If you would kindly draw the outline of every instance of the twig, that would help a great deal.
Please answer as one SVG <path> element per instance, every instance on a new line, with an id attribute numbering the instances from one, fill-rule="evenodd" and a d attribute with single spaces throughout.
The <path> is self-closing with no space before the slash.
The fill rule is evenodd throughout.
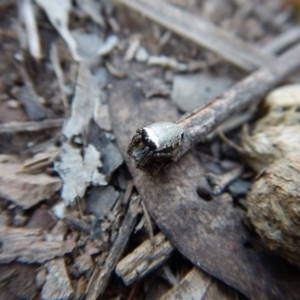
<path id="1" fill-rule="evenodd" d="M 272 56 L 267 54 L 252 46 L 234 37 L 227 32 L 196 16 L 177 8 L 162 1 L 154 0 L 150 1 L 142 0 L 117 0 L 121 3 L 149 18 L 155 22 L 161 25 L 183 37 L 192 41 L 198 45 L 212 51 L 228 61 L 245 70 L 250 71 L 265 64 L 270 63 L 275 59 Z"/>
<path id="2" fill-rule="evenodd" d="M 71 215 L 66 215 L 63 217 L 63 221 L 71 227 L 81 231 L 89 235 L 91 230 L 90 227 L 87 223 L 83 221 L 78 219 L 75 217 Z"/>
<path id="3" fill-rule="evenodd" d="M 13 134 L 19 132 L 34 132 L 39 131 L 56 128 L 62 127 L 63 124 L 65 120 L 63 119 L 48 119 L 48 120 L 36 122 L 32 121 L 33 122 L 9 122 L 4 124 L 0 124 L 0 134 Z"/>
<path id="4" fill-rule="evenodd" d="M 40 41 L 38 32 L 37 25 L 34 13 L 33 3 L 28 0 L 24 0 L 19 3 L 19 10 L 21 15 L 22 15 L 26 30 L 27 36 L 27 40 L 29 48 L 29 50 L 33 57 L 39 60 L 42 56 L 41 51 Z"/>
<path id="5" fill-rule="evenodd" d="M 138 216 L 141 211 L 141 208 L 139 204 L 139 198 L 134 198 L 136 199 L 132 199 L 127 212 L 125 218 L 121 227 L 117 238 L 107 257 L 103 266 L 91 286 L 86 298 L 86 300 L 92 300 L 97 299 L 99 295 L 103 293 L 108 283 L 110 276 L 122 254 L 124 250 L 130 235 L 134 228 Z"/>
<path id="6" fill-rule="evenodd" d="M 69 104 L 67 100 L 67 96 L 65 92 L 64 74 L 59 60 L 57 47 L 55 43 L 53 43 L 50 49 L 50 58 L 55 74 L 56 75 L 59 87 L 65 112 L 65 115 L 67 115 L 67 112 L 69 108 Z"/>
<path id="7" fill-rule="evenodd" d="M 206 176 L 208 181 L 212 188 L 212 191 L 214 195 L 218 195 L 222 193 L 222 192 L 226 187 L 229 184 L 241 175 L 243 171 L 243 166 L 239 166 L 235 168 L 224 174 L 211 174 L 211 173 Z"/>
<path id="8" fill-rule="evenodd" d="M 169 258 L 174 248 L 171 244 L 161 232 L 154 237 L 154 244 L 149 240 L 144 242 L 131 253 L 119 262 L 116 268 L 116 272 L 122 279 L 126 285 L 129 285 L 135 281 L 145 276 L 150 272 L 157 268 L 165 261 Z"/>
<path id="9" fill-rule="evenodd" d="M 154 240 L 153 229 L 150 216 L 144 203 L 142 199 L 141 203 L 145 219 L 147 229 L 150 239 L 150 240 L 153 244 L 154 246 Z"/>
<path id="10" fill-rule="evenodd" d="M 273 40 L 263 48 L 263 51 L 270 53 L 274 53 L 275 54 L 280 52 L 289 46 L 299 41 L 300 39 L 300 26 L 296 26 L 284 32 Z"/>
<path id="11" fill-rule="evenodd" d="M 217 127 L 233 115 L 244 109 L 251 104 L 257 102 L 268 92 L 278 85 L 278 84 L 298 70 L 300 67 L 300 44 L 298 44 L 278 58 L 272 66 L 263 67 L 253 73 L 229 89 L 220 96 L 211 102 L 179 120 L 177 123 L 183 127 L 185 133 L 183 142 L 176 156 L 175 160 L 177 160 L 194 145 L 198 143 L 206 141 L 206 136 L 210 133 Z"/>
<path id="12" fill-rule="evenodd" d="M 133 181 L 131 180 L 129 180 L 127 184 L 127 185 L 124 196 L 122 202 L 123 205 L 127 205 L 131 195 L 134 185 Z"/>
<path id="13" fill-rule="evenodd" d="M 236 144 L 225 136 L 220 127 L 218 127 L 216 131 L 218 135 L 221 139 L 221 140 L 232 148 L 236 150 L 239 154 L 247 156 L 251 155 L 251 153 L 247 152 L 245 149 L 240 146 Z"/>
<path id="14" fill-rule="evenodd" d="M 238 128 L 242 125 L 245 124 L 253 118 L 254 111 L 247 111 L 247 112 L 239 114 L 235 116 L 234 116 L 228 120 L 227 120 L 222 124 L 214 131 L 209 134 L 206 138 L 206 141 L 211 141 L 216 137 L 218 136 L 219 132 L 226 133 Z"/>

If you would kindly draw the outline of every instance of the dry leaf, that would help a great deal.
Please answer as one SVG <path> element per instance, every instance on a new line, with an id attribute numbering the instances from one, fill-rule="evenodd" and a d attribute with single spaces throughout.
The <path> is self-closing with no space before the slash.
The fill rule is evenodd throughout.
<path id="1" fill-rule="evenodd" d="M 205 201 L 197 192 L 199 187 L 210 189 L 205 177 L 206 170 L 202 167 L 198 159 L 192 153 L 188 153 L 156 177 L 150 177 L 138 171 L 126 153 L 128 144 L 136 129 L 146 124 L 164 120 L 171 120 L 176 120 L 176 109 L 169 102 L 160 98 L 146 99 L 135 84 L 136 80 L 135 76 L 136 70 L 132 64 L 133 70 L 129 71 L 130 76 L 126 79 L 118 80 L 111 79 L 113 88 L 110 90 L 109 99 L 110 112 L 117 141 L 132 175 L 136 186 L 149 212 L 171 243 L 175 247 L 198 267 L 237 289 L 248 297 L 254 299 L 280 299 L 284 298 L 297 299 L 300 293 L 300 287 L 298 283 L 300 279 L 300 271 L 296 268 L 259 249 L 245 247 L 244 242 L 250 239 L 248 231 L 242 226 L 241 221 L 233 205 L 231 197 L 227 194 L 216 197 L 212 197 L 212 201 Z"/>
<path id="2" fill-rule="evenodd" d="M 72 204 L 77 198 L 81 198 L 84 194 L 87 187 L 91 184 L 95 186 L 102 186 L 107 185 L 104 175 L 99 172 L 99 169 L 102 165 L 100 158 L 102 157 L 99 151 L 91 144 L 83 149 L 83 156 L 80 149 L 76 148 L 68 143 L 64 143 L 61 149 L 61 152 L 58 161 L 55 162 L 55 169 L 60 175 L 64 183 L 61 195 L 66 205 Z"/>

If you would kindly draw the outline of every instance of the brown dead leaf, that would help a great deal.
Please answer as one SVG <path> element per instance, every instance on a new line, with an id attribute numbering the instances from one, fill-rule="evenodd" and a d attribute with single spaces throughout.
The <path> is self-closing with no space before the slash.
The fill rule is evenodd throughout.
<path id="1" fill-rule="evenodd" d="M 196 193 L 199 187 L 210 190 L 205 178 L 205 170 L 200 164 L 196 157 L 189 153 L 156 177 L 150 177 L 138 171 L 135 167 L 133 162 L 126 154 L 127 147 L 136 129 L 142 126 L 158 121 L 176 120 L 176 110 L 169 102 L 156 98 L 147 101 L 136 84 L 137 79 L 134 77 L 123 80 L 111 80 L 113 87 L 110 92 L 109 103 L 114 132 L 120 149 L 133 176 L 135 184 L 150 213 L 160 228 L 174 246 L 197 266 L 213 276 L 234 287 L 252 299 L 298 299 L 300 294 L 300 287 L 298 283 L 300 279 L 300 271 L 277 258 L 256 249 L 246 248 L 243 243 L 249 239 L 249 234 L 243 226 L 240 219 L 233 206 L 231 197 L 227 194 L 223 194 L 209 202 L 205 201 Z M 141 73 L 141 66 L 136 64 L 129 74 Z"/>

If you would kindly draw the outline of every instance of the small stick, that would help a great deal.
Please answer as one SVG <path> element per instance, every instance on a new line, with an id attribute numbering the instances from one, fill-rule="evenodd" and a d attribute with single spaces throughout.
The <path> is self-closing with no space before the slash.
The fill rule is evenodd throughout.
<path id="1" fill-rule="evenodd" d="M 153 229 L 150 216 L 146 207 L 142 199 L 141 203 L 145 219 L 146 223 L 147 230 L 150 238 L 150 240 L 153 244 L 154 246 L 154 240 Z"/>
<path id="2" fill-rule="evenodd" d="M 211 141 L 215 139 L 219 134 L 220 137 L 220 131 L 222 135 L 223 134 L 231 131 L 238 128 L 244 124 L 245 124 L 250 121 L 253 117 L 254 113 L 254 111 L 246 111 L 248 112 L 242 113 L 232 117 L 231 119 L 227 120 L 222 124 L 215 130 L 210 133 L 206 138 L 206 141 Z"/>
<path id="3" fill-rule="evenodd" d="M 71 227 L 77 229 L 75 230 L 79 230 L 84 233 L 89 234 L 90 234 L 90 227 L 87 223 L 83 221 L 78 219 L 75 217 L 71 215 L 66 215 L 63 217 L 63 221 Z"/>
<path id="4" fill-rule="evenodd" d="M 233 115 L 241 111 L 251 104 L 256 103 L 271 90 L 300 68 L 300 44 L 298 44 L 284 54 L 280 56 L 272 66 L 265 66 L 254 72 L 244 79 L 226 91 L 219 97 L 215 99 L 211 102 L 180 119 L 177 123 L 183 127 L 185 133 L 183 142 L 175 158 L 177 160 L 192 147 L 198 143 L 206 140 L 207 135 Z"/>
<path id="5" fill-rule="evenodd" d="M 285 31 L 265 46 L 264 46 L 262 50 L 270 54 L 276 54 L 299 41 L 300 39 L 300 26 L 295 26 Z"/>
<path id="6" fill-rule="evenodd" d="M 130 200 L 130 198 L 134 185 L 133 181 L 131 180 L 129 180 L 127 184 L 126 190 L 123 198 L 122 203 L 123 205 L 127 205 L 129 200 Z"/>
<path id="7" fill-rule="evenodd" d="M 129 207 L 122 225 L 119 231 L 119 233 L 106 259 L 104 264 L 101 268 L 94 281 L 92 282 L 86 298 L 86 300 L 91 300 L 98 299 L 99 295 L 103 294 L 111 275 L 125 248 L 130 235 L 134 228 L 139 214 L 141 212 L 141 208 L 139 202 L 139 198 L 133 198 L 130 203 Z"/>
<path id="8" fill-rule="evenodd" d="M 0 134 L 11 134 L 19 132 L 34 132 L 39 131 L 56 128 L 62 127 L 63 124 L 65 120 L 63 119 L 47 119 L 49 120 L 40 121 L 34 122 L 36 121 L 24 122 L 10 122 L 2 124 L 0 124 Z"/>
<path id="9" fill-rule="evenodd" d="M 218 195 L 222 193 L 225 188 L 233 181 L 241 175 L 243 171 L 243 166 L 239 166 L 235 168 L 224 174 L 213 174 L 211 173 L 206 176 L 208 181 L 212 188 L 212 192 L 214 195 Z"/>

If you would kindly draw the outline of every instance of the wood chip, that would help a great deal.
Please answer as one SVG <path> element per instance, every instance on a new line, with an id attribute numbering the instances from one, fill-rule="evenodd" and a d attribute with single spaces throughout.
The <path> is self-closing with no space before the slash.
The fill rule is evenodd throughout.
<path id="1" fill-rule="evenodd" d="M 51 259 L 55 257 L 60 257 L 67 253 L 70 253 L 75 248 L 75 244 L 72 240 L 58 242 L 54 241 L 45 241 L 43 235 L 40 230 L 31 228 L 30 229 L 26 229 L 7 227 L 0 227 L 0 239 L 2 246 L 2 251 L 0 255 L 0 264 L 7 263 L 12 261 L 16 261 L 30 263 L 41 263 Z"/>
<path id="2" fill-rule="evenodd" d="M 51 177 L 45 174 L 31 175 L 22 173 L 22 165 L 8 163 L 4 163 L 0 165 L 0 193 L 1 197 L 7 200 L 12 201 L 24 209 L 28 209 L 43 200 L 48 199 L 56 192 L 61 189 L 62 183 L 59 177 Z"/>
<path id="3" fill-rule="evenodd" d="M 153 243 L 150 239 L 144 242 L 131 253 L 129 254 L 118 263 L 116 267 L 116 272 L 118 276 L 120 276 L 125 284 L 128 285 L 132 284 L 133 282 L 142 278 L 157 268 L 170 257 L 170 255 L 174 249 L 170 243 L 162 233 L 158 233 L 153 239 Z"/>
<path id="4" fill-rule="evenodd" d="M 193 268 L 181 281 L 168 292 L 159 299 L 162 300 L 185 299 L 193 299 L 214 300 L 218 299 L 227 300 L 238 300 L 238 295 L 236 291 L 222 283 L 213 278 L 197 268 Z"/>
<path id="5" fill-rule="evenodd" d="M 38 269 L 38 265 L 31 265 L 19 263 L 12 263 L 8 264 L 0 264 L 0 294 L 2 299 L 32 299 L 38 296 L 38 286 L 35 281 L 36 276 L 35 276 Z"/>
<path id="6" fill-rule="evenodd" d="M 45 265 L 47 269 L 48 273 L 46 277 L 46 281 L 43 287 L 41 294 L 41 298 L 47 300 L 59 299 L 62 300 L 68 300 L 72 297 L 74 293 L 68 274 L 64 260 L 61 258 L 57 258 L 59 259 L 54 259 Z"/>

